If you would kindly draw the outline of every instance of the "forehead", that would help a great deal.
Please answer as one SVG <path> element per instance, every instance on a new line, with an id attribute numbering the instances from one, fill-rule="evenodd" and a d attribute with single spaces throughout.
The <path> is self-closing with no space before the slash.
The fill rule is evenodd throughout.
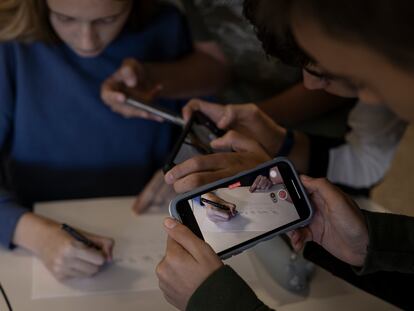
<path id="1" fill-rule="evenodd" d="M 72 17 L 83 19 L 96 19 L 113 15 L 120 13 L 128 6 L 131 1 L 127 0 L 124 1 L 120 0 L 47 0 L 47 2 L 49 9 L 55 12 L 63 14 Z"/>

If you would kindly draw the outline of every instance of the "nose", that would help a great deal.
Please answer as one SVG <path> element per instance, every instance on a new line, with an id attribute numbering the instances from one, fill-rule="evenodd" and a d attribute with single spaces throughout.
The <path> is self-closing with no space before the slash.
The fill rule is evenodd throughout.
<path id="1" fill-rule="evenodd" d="M 366 89 L 362 89 L 358 90 L 358 98 L 363 102 L 366 104 L 377 105 L 382 103 L 383 102 L 380 96 L 374 92 L 370 90 Z"/>
<path id="2" fill-rule="evenodd" d="M 324 89 L 328 86 L 328 82 L 324 79 L 314 76 L 307 72 L 308 71 L 303 70 L 303 82 L 305 87 L 310 90 L 315 90 Z"/>
<path id="3" fill-rule="evenodd" d="M 88 23 L 84 23 L 81 27 L 80 35 L 78 39 L 79 40 L 78 44 L 78 48 L 84 52 L 93 51 L 97 49 L 99 45 L 99 37 L 92 24 Z"/>

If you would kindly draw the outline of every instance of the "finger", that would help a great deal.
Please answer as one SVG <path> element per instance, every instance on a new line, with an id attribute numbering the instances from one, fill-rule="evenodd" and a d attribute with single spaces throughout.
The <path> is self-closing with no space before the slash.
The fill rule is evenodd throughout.
<path id="1" fill-rule="evenodd" d="M 209 210 L 208 214 L 216 218 L 223 219 L 227 220 L 229 217 L 229 212 L 221 210 L 217 208 L 210 206 L 209 205 Z"/>
<path id="2" fill-rule="evenodd" d="M 259 183 L 261 179 L 261 175 L 257 176 L 255 180 L 251 186 L 249 190 L 252 193 L 256 191 Z"/>
<path id="3" fill-rule="evenodd" d="M 222 105 L 215 104 L 205 101 L 198 99 L 194 99 L 190 101 L 189 101 L 187 105 L 183 108 L 182 112 L 184 120 L 187 121 L 191 118 L 191 116 L 195 111 L 199 111 L 203 113 L 208 117 L 215 123 L 217 124 L 223 116 L 224 108 Z"/>
<path id="4" fill-rule="evenodd" d="M 311 230 L 307 227 L 295 230 L 292 234 L 292 238 L 291 239 L 293 248 L 297 251 L 301 251 L 306 243 L 310 241 L 313 241 L 313 236 Z"/>
<path id="5" fill-rule="evenodd" d="M 69 268 L 74 271 L 80 275 L 85 276 L 90 276 L 94 275 L 99 272 L 100 268 L 100 266 L 89 263 L 82 260 L 78 259 L 75 258 L 68 262 L 68 268 Z"/>
<path id="6" fill-rule="evenodd" d="M 245 152 L 247 151 L 259 153 L 266 153 L 263 149 L 258 142 L 239 133 L 233 130 L 230 130 L 223 136 L 216 139 L 211 142 L 211 148 L 219 150 L 232 150 L 236 152 Z"/>
<path id="7" fill-rule="evenodd" d="M 236 204 L 224 201 L 222 201 L 221 204 L 222 204 L 227 207 L 228 207 L 231 212 L 233 210 L 236 209 Z"/>
<path id="8" fill-rule="evenodd" d="M 131 88 L 136 87 L 140 78 L 139 75 L 140 68 L 140 64 L 134 59 L 130 58 L 124 60 L 120 70 L 119 73 L 119 77 L 127 86 Z"/>
<path id="9" fill-rule="evenodd" d="M 111 106 L 114 105 L 118 105 L 124 103 L 126 99 L 126 97 L 121 91 L 119 85 L 118 81 L 117 83 L 113 78 L 110 78 L 105 81 L 102 86 L 101 91 L 101 96 L 104 102 L 105 103 Z"/>
<path id="10" fill-rule="evenodd" d="M 220 121 L 217 123 L 218 127 L 223 128 L 230 128 L 239 126 L 243 124 L 249 123 L 250 121 L 255 119 L 255 116 L 263 114 L 258 106 L 254 104 L 242 104 L 232 105 L 225 105 L 225 110 Z"/>
<path id="11" fill-rule="evenodd" d="M 186 256 L 190 256 L 190 255 L 179 243 L 169 236 L 167 237 L 166 252 L 166 256 L 168 261 L 171 262 L 172 257 L 174 257 L 174 261 L 177 258 L 182 258 Z"/>
<path id="12" fill-rule="evenodd" d="M 144 213 L 149 207 L 150 206 L 150 202 L 152 201 L 149 195 L 143 194 L 139 194 L 134 203 L 132 208 L 135 213 L 140 214 Z"/>
<path id="13" fill-rule="evenodd" d="M 220 170 L 218 171 L 210 171 L 191 174 L 176 181 L 173 186 L 176 193 L 183 193 L 192 190 L 196 188 L 207 184 L 230 176 L 231 174 L 224 170 Z"/>
<path id="14" fill-rule="evenodd" d="M 164 222 L 164 226 L 169 236 L 170 237 L 197 260 L 201 258 L 203 250 L 205 246 L 205 242 L 198 238 L 194 233 L 190 231 L 190 229 L 171 218 L 167 218 Z"/>
<path id="15" fill-rule="evenodd" d="M 88 277 L 83 272 L 75 269 L 69 268 L 67 268 L 64 272 L 56 276 L 58 279 L 58 280 L 62 281 L 70 279 L 82 279 Z"/>
<path id="16" fill-rule="evenodd" d="M 237 114 L 235 113 L 236 109 L 235 110 L 236 105 L 226 105 L 224 110 L 222 114 L 221 113 L 221 117 L 217 123 L 217 126 L 222 129 L 227 129 L 231 127 L 235 122 L 236 124 Z"/>
<path id="17" fill-rule="evenodd" d="M 190 159 L 173 167 L 170 171 L 167 172 L 164 178 L 167 184 L 173 184 L 184 177 L 197 173 L 208 171 L 216 171 L 226 167 L 228 163 L 225 158 L 234 157 L 233 153 L 228 155 L 224 153 L 214 154 L 197 156 Z"/>
<path id="18" fill-rule="evenodd" d="M 302 248 L 303 245 L 302 240 L 303 240 L 299 231 L 297 230 L 295 230 L 288 233 L 288 236 L 291 242 L 291 244 L 293 248 L 296 252 L 299 252 Z"/>
<path id="19" fill-rule="evenodd" d="M 87 235 L 88 239 L 89 239 L 99 246 L 101 247 L 101 249 L 105 256 L 106 260 L 111 261 L 112 261 L 113 255 L 113 250 L 115 243 L 115 241 L 111 238 L 97 236 L 89 233 Z"/>
<path id="20" fill-rule="evenodd" d="M 142 213 L 147 209 L 148 209 L 154 200 L 154 193 L 158 191 L 160 188 L 163 189 L 167 187 L 164 182 L 164 175 L 162 171 L 158 170 L 147 184 L 145 187 L 137 197 L 134 203 L 133 208 L 134 211 L 139 214 Z M 158 195 L 162 196 L 165 195 L 164 192 Z"/>
<path id="21" fill-rule="evenodd" d="M 147 96 L 150 100 L 151 101 L 152 101 L 157 97 L 158 97 L 164 88 L 162 84 L 156 84 L 153 88 L 148 91 Z"/>
<path id="22" fill-rule="evenodd" d="M 100 266 L 104 264 L 106 260 L 106 257 L 104 253 L 100 251 L 90 248 L 87 247 L 83 245 L 78 245 L 75 249 L 72 257 L 78 258 L 85 261 L 95 265 L 99 265 Z"/>
<path id="23" fill-rule="evenodd" d="M 263 177 L 260 181 L 258 186 L 261 190 L 268 189 L 267 187 L 268 185 L 268 180 L 267 178 L 263 176 Z"/>
<path id="24" fill-rule="evenodd" d="M 301 176 L 301 180 L 308 193 L 311 194 L 317 193 L 323 198 L 325 202 L 336 202 L 343 199 L 343 193 L 326 179 L 322 178 L 315 179 L 307 176 Z"/>
<path id="25" fill-rule="evenodd" d="M 230 217 L 225 218 L 219 217 L 215 215 L 208 215 L 209 220 L 215 223 L 227 222 L 230 218 Z"/>

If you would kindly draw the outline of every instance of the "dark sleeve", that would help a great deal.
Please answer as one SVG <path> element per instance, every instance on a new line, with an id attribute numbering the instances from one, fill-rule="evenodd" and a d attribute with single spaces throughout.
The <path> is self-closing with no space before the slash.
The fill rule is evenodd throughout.
<path id="1" fill-rule="evenodd" d="M 308 135 L 310 142 L 309 167 L 308 175 L 317 178 L 322 177 L 326 177 L 329 163 L 329 155 L 330 149 L 337 147 L 346 142 L 341 138 L 333 138 L 321 136 L 312 135 Z"/>
<path id="2" fill-rule="evenodd" d="M 342 138 L 335 138 L 313 135 L 308 135 L 310 142 L 309 167 L 308 175 L 315 178 L 327 177 L 331 149 L 333 149 L 345 144 L 347 142 Z M 371 188 L 358 188 L 336 183 L 336 185 L 342 189 L 345 193 L 352 195 L 369 197 Z"/>
<path id="3" fill-rule="evenodd" d="M 212 274 L 195 292 L 191 297 L 186 309 L 188 311 L 227 311 L 231 310 L 244 311 L 268 311 L 273 310 L 264 305 L 263 301 L 260 301 L 252 290 L 245 282 L 233 269 L 228 266 L 224 266 Z"/>
<path id="4" fill-rule="evenodd" d="M 364 216 L 368 227 L 369 239 L 368 253 L 363 268 L 355 272 L 361 275 L 381 271 L 388 271 L 406 273 L 414 273 L 414 217 L 410 217 L 401 215 L 363 211 Z"/>
<path id="5" fill-rule="evenodd" d="M 0 92 L 1 96 L 0 103 L 0 187 L 0 245 L 6 248 L 13 248 L 12 240 L 16 226 L 21 216 L 29 210 L 20 205 L 6 184 L 5 176 L 4 172 L 5 168 L 5 159 L 9 152 L 9 140 L 12 134 L 13 124 L 14 120 L 15 94 L 14 78 L 15 66 L 13 50 L 12 44 L 0 44 Z"/>

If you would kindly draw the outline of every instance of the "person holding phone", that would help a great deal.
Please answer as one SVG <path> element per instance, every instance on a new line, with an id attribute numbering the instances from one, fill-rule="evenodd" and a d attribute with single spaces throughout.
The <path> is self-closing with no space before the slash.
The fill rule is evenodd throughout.
<path id="1" fill-rule="evenodd" d="M 0 33 L 0 152 L 1 156 L 0 189 L 0 244 L 9 250 L 17 246 L 27 249 L 37 256 L 58 279 L 92 276 L 101 270 L 105 263 L 111 260 L 114 241 L 109 237 L 100 236 L 75 229 L 100 248 L 89 247 L 75 239 L 61 228 L 60 224 L 32 213 L 31 208 L 35 202 L 107 196 L 132 195 L 141 189 L 161 165 L 177 134 L 169 125 L 137 120 L 126 120 L 103 105 L 99 97 L 101 82 L 129 56 L 148 61 L 173 62 L 191 53 L 192 47 L 184 17 L 174 7 L 149 0 L 41 0 L 29 1 L 12 0 L 0 2 Z M 182 107 L 183 101 L 159 100 L 166 106 L 176 111 Z"/>
<path id="2" fill-rule="evenodd" d="M 412 57 L 412 47 L 408 41 L 396 39 L 409 35 L 407 25 L 412 24 L 413 4 L 406 2 L 393 2 L 390 7 L 388 1 L 349 2 L 349 0 L 332 3 L 328 1 L 304 1 L 246 0 L 247 8 L 261 29 L 274 29 L 274 32 L 267 32 L 268 38 L 283 40 L 277 36 L 291 32 L 300 49 L 306 51 L 298 55 L 312 58 L 325 82 L 340 81 L 353 89 L 360 99 L 371 104 L 385 104 L 398 116 L 408 122 L 414 121 L 414 110 L 411 102 L 414 98 L 413 87 L 414 75 L 411 68 L 414 61 Z M 378 288 L 386 289 L 388 293 L 384 298 L 404 309 L 412 309 L 411 291 L 406 285 L 412 282 L 412 263 L 414 251 L 414 218 L 405 216 L 361 211 L 352 199 L 325 180 L 303 177 L 302 181 L 311 196 L 316 212 L 312 223 L 306 228 L 293 232 L 290 236 L 295 249 L 301 248 L 308 241 L 316 242 L 337 258 L 351 267 L 363 278 L 366 273 L 379 273 L 372 278 Z M 193 310 L 269 310 L 237 275 L 222 263 L 207 244 L 195 237 L 190 231 L 173 220 L 167 218 L 165 226 L 170 238 L 166 256 L 157 269 L 161 287 L 167 299 L 180 309 Z M 282 6 L 292 14 L 277 15 Z M 383 19 L 390 20 L 391 24 L 384 25 Z M 220 297 L 211 294 L 215 291 L 220 292 Z M 360 22 L 367 26 L 361 30 Z M 200 271 L 197 275 L 188 271 Z M 391 274 L 379 272 L 388 270 Z"/>

